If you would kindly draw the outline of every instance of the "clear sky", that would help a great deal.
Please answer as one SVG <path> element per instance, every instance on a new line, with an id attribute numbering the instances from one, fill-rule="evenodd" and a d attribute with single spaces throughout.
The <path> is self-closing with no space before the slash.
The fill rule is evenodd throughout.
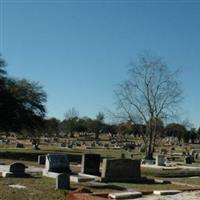
<path id="1" fill-rule="evenodd" d="M 200 95 L 199 91 L 200 81 L 200 1 L 170 1 L 112 0 L 19 0 L 0 0 L 0 51 L 8 63 L 7 70 L 10 76 L 21 78 L 26 78 L 40 82 L 48 94 L 48 101 L 47 106 L 48 112 L 48 116 L 53 116 L 62 119 L 65 112 L 72 107 L 78 108 L 81 116 L 93 117 L 100 111 L 104 111 L 105 108 L 112 108 L 114 101 L 113 91 L 116 87 L 116 84 L 127 77 L 127 66 L 132 59 L 133 61 L 142 50 L 150 50 L 157 55 L 161 56 L 172 69 L 181 67 L 182 73 L 180 77 L 185 98 L 183 105 L 182 116 L 183 119 L 187 118 L 197 126 L 200 126 Z"/>

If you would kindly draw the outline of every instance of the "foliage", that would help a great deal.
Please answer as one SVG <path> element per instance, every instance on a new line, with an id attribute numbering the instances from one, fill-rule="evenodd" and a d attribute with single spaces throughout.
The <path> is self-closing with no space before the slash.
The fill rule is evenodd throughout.
<path id="1" fill-rule="evenodd" d="M 54 118 L 48 118 L 50 119 L 45 119 L 44 122 L 44 130 L 45 134 L 47 134 L 49 136 L 58 136 L 60 132 L 60 128 L 59 127 L 60 121 L 58 119 Z"/>
<path id="2" fill-rule="evenodd" d="M 20 131 L 25 129 L 34 132 L 38 131 L 42 127 L 43 123 L 43 119 L 46 111 L 45 107 L 46 99 L 46 94 L 42 88 L 38 83 L 34 82 L 24 79 L 20 80 L 11 78 L 6 75 L 5 66 L 5 62 L 0 58 L 0 77 L 2 77 L 0 84 L 0 124 L 0 129 L 5 132 L 14 131 L 19 133 Z"/>
<path id="3" fill-rule="evenodd" d="M 179 144 L 183 138 L 184 138 L 187 133 L 187 131 L 184 125 L 176 123 L 172 123 L 168 124 L 165 128 L 165 135 L 168 136 L 177 137 L 179 141 Z"/>

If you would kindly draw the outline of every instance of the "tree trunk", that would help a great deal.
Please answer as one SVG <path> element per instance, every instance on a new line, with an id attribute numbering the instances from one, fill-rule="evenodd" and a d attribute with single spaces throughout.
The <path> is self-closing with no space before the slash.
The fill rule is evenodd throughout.
<path id="1" fill-rule="evenodd" d="M 150 144 L 146 147 L 145 158 L 145 159 L 149 159 L 149 160 L 153 159 L 153 149 L 151 144 Z"/>

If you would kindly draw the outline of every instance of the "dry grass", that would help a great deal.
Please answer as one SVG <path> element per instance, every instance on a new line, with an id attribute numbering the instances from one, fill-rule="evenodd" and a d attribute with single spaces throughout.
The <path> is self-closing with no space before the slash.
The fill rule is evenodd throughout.
<path id="1" fill-rule="evenodd" d="M 38 176 L 39 177 L 25 178 L 0 178 L 0 189 L 1 187 L 0 194 L 0 199 L 3 200 L 51 200 L 55 200 L 63 196 L 65 192 L 57 190 L 56 192 L 55 187 L 55 180 Z M 18 189 L 9 187 L 9 185 L 15 185 L 17 184 L 25 186 L 26 186 L 26 189 Z"/>

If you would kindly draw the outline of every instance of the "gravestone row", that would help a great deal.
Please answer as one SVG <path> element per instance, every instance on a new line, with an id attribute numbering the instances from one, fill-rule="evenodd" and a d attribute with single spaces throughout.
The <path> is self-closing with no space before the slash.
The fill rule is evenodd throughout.
<path id="1" fill-rule="evenodd" d="M 100 155 L 94 154 L 84 154 L 82 157 L 82 166 L 81 173 L 90 175 L 99 176 L 101 181 L 110 181 L 129 182 L 133 182 L 138 180 L 141 179 L 140 162 L 140 160 L 124 159 L 103 159 L 102 173 L 100 173 L 100 159 L 101 161 Z"/>

